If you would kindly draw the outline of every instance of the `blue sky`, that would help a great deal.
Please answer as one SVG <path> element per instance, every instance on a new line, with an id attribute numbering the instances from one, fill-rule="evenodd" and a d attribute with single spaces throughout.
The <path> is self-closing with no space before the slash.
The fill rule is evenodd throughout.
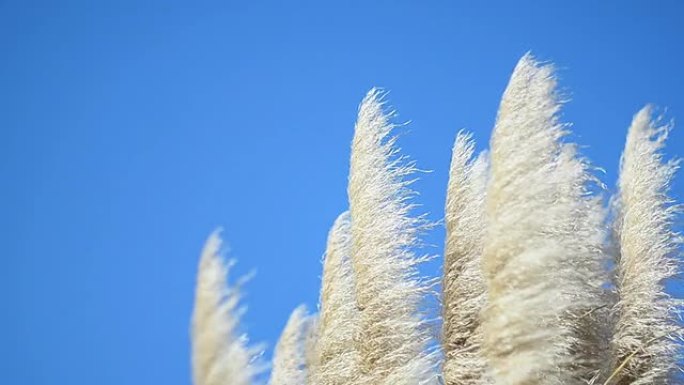
<path id="1" fill-rule="evenodd" d="M 0 235 L 4 249 L 0 274 L 3 315 L 0 319 L 0 369 L 3 384 L 189 384 L 189 323 L 198 253 L 208 233 L 221 225 L 233 256 L 239 260 L 235 273 L 258 272 L 245 291 L 249 309 L 244 321 L 252 340 L 273 345 L 291 310 L 302 301 L 315 308 L 326 234 L 336 215 L 345 209 L 349 149 L 358 102 L 372 85 L 386 88 L 401 121 L 412 121 L 399 140 L 404 151 L 429 171 L 416 185 L 423 210 L 436 220 L 441 217 L 452 141 L 460 127 L 472 130 L 480 148 L 486 147 L 501 93 L 518 58 L 528 50 L 558 66 L 561 86 L 571 100 L 563 112 L 564 119 L 575 124 L 573 137 L 597 166 L 607 169 L 603 180 L 613 186 L 627 125 L 635 112 L 648 101 L 664 108 L 668 117 L 684 119 L 684 5 L 676 1 L 575 1 L 552 5 L 532 1 L 500 2 L 418 2 L 398 1 L 317 3 L 236 1 L 189 3 L 162 1 L 74 2 L 0 1 L 0 156 L 1 196 Z M 684 129 L 674 128 L 666 153 L 684 156 Z M 440 228 L 426 238 L 439 254 L 444 230 Z M 672 192 L 682 201 L 684 177 L 680 174 Z M 438 263 L 426 267 L 426 274 L 436 274 Z"/>

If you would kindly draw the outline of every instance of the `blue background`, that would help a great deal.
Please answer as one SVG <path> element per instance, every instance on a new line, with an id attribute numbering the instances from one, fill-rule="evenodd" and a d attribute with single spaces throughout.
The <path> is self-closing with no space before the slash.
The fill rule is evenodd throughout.
<path id="1" fill-rule="evenodd" d="M 299 303 L 316 304 L 326 233 L 336 215 L 345 209 L 349 149 L 358 102 L 372 85 L 386 88 L 401 121 L 411 120 L 399 143 L 424 169 L 435 170 L 418 181 L 419 202 L 435 221 L 442 216 L 451 146 L 458 128 L 473 129 L 479 148 L 485 148 L 501 95 L 517 59 L 528 50 L 558 65 L 562 87 L 572 99 L 563 112 L 565 120 L 575 123 L 573 137 L 596 165 L 606 168 L 605 181 L 613 187 L 627 126 L 633 114 L 648 101 L 666 109 L 667 117 L 684 117 L 684 5 L 676 1 L 578 1 L 553 4 L 532 1 L 498 2 L 348 2 L 326 5 L 298 2 L 267 3 L 246 1 L 205 3 L 117 1 L 113 2 L 70 2 L 0 1 L 0 177 L 0 235 L 4 251 L 1 258 L 0 382 L 6 384 L 189 384 L 189 331 L 197 257 L 207 234 L 221 225 L 233 256 L 239 260 L 234 276 L 257 270 L 245 293 L 249 309 L 244 321 L 252 340 L 273 345 L 290 311 Z M 674 128 L 667 154 L 684 156 L 684 130 Z M 427 236 L 435 254 L 441 251 L 442 227 Z M 681 174 L 672 191 L 681 200 L 684 185 Z M 425 266 L 425 274 L 438 274 L 438 262 Z"/>

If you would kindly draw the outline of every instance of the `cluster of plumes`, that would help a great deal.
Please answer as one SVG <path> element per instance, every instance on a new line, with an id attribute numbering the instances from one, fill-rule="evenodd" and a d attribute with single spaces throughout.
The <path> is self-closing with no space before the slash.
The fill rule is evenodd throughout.
<path id="1" fill-rule="evenodd" d="M 682 327 L 679 320 L 681 302 L 666 294 L 665 283 L 676 275 L 680 238 L 674 229 L 679 208 L 668 195 L 668 188 L 679 163 L 663 159 L 662 150 L 670 126 L 659 126 L 648 107 L 637 113 L 629 130 L 612 211 L 606 207 L 606 189 L 595 175 L 595 169 L 567 139 L 569 125 L 560 121 L 561 102 L 552 65 L 539 63 L 528 53 L 519 62 L 504 93 L 488 151 L 476 155 L 472 135 L 460 131 L 453 148 L 445 214 L 446 233 L 441 298 L 442 331 L 440 341 L 434 341 L 426 301 L 435 282 L 418 276 L 418 265 L 428 258 L 418 254 L 421 233 L 432 224 L 416 212 L 411 186 L 417 167 L 398 151 L 391 112 L 385 108 L 381 91 L 371 90 L 360 105 L 352 144 L 348 193 L 350 210 L 340 215 L 330 229 L 324 261 L 318 315 L 309 315 L 303 306 L 294 310 L 276 346 L 269 385 L 576 385 L 678 384 Z M 232 385 L 255 384 L 262 367 L 257 352 L 236 332 L 239 318 L 237 287 L 226 287 L 227 268 L 219 254 L 220 241 L 214 233 L 207 242 L 200 263 L 192 334 L 194 385 Z"/>

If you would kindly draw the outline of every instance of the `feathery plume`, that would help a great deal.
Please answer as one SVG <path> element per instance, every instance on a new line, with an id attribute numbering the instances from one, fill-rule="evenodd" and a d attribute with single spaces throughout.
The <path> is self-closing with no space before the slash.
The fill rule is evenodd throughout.
<path id="1" fill-rule="evenodd" d="M 636 114 L 629 129 L 622 159 L 619 180 L 618 216 L 616 222 L 616 231 L 619 244 L 619 254 L 617 264 L 617 285 L 619 300 L 616 309 L 618 318 L 614 340 L 616 373 L 611 384 L 667 384 L 678 367 L 680 357 L 680 345 L 675 339 L 681 336 L 682 330 L 678 320 L 680 303 L 665 293 L 664 282 L 675 275 L 678 269 L 676 259 L 680 237 L 672 228 L 674 220 L 681 208 L 668 195 L 670 183 L 679 165 L 678 161 L 664 162 L 662 152 L 670 126 L 657 126 L 658 122 L 652 119 L 651 107 L 647 106 Z"/>
<path id="2" fill-rule="evenodd" d="M 562 368 L 584 384 L 591 384 L 602 383 L 609 373 L 611 328 L 610 324 L 610 305 L 613 301 L 609 288 L 610 278 L 607 268 L 609 261 L 609 254 L 607 250 L 608 230 L 602 194 L 596 195 L 591 193 L 589 186 L 604 188 L 603 184 L 591 173 L 591 166 L 587 160 L 578 156 L 575 144 L 563 143 L 557 161 L 555 172 L 557 187 L 554 204 L 566 207 L 569 215 L 560 219 L 554 231 L 553 241 L 564 247 L 569 256 L 565 263 L 568 286 L 564 294 L 568 296 L 571 302 L 568 311 L 561 317 L 560 322 L 572 334 L 567 337 L 570 344 L 568 367 Z"/>
<path id="3" fill-rule="evenodd" d="M 482 336 L 480 321 L 480 313 L 486 301 L 485 287 L 481 266 L 481 257 L 485 227 L 484 200 L 488 168 L 486 153 L 481 154 L 473 161 L 474 143 L 470 134 L 459 132 L 453 148 L 447 193 L 445 216 L 447 232 L 443 272 L 442 296 L 443 332 L 442 343 L 444 355 L 443 374 L 446 385 L 481 385 L 489 383 L 485 376 L 485 359 L 481 350 Z"/>
<path id="4" fill-rule="evenodd" d="M 269 385 L 302 385 L 306 384 L 308 375 L 307 360 L 307 349 L 310 336 L 313 317 L 307 314 L 307 310 L 304 305 L 300 305 L 292 313 L 284 329 L 276 346 Z"/>
<path id="5" fill-rule="evenodd" d="M 578 329 L 573 321 L 590 311 L 600 307 L 601 278 L 595 267 L 601 265 L 601 226 L 589 220 L 594 198 L 587 197 L 587 185 L 592 181 L 585 162 L 577 157 L 573 145 L 561 143 L 567 127 L 557 119 L 560 108 L 552 66 L 539 64 L 527 53 L 519 62 L 503 95 L 491 144 L 491 176 L 485 200 L 488 227 L 483 254 L 483 267 L 487 289 L 487 304 L 483 315 L 484 349 L 495 383 L 511 385 L 557 385 L 579 384 L 596 375 L 596 362 L 588 363 L 580 346 L 599 343 Z M 579 231 L 572 231 L 577 226 L 587 226 Z"/>
<path id="6" fill-rule="evenodd" d="M 236 334 L 241 312 L 238 308 L 240 296 L 237 288 L 227 286 L 227 276 L 230 265 L 225 264 L 220 254 L 221 242 L 219 231 L 215 231 L 209 237 L 202 252 L 198 270 L 194 312 L 192 318 L 192 355 L 193 381 L 195 385 L 249 385 L 260 370 L 254 363 L 258 354 L 256 350 L 248 347 L 246 337 Z"/>
<path id="7" fill-rule="evenodd" d="M 356 278 L 356 301 L 359 311 L 359 329 L 355 342 L 359 354 L 360 384 L 385 385 L 415 385 L 430 381 L 434 364 L 431 356 L 425 350 L 430 338 L 419 312 L 419 306 L 427 289 L 417 276 L 417 265 L 422 259 L 415 256 L 411 248 L 416 245 L 418 233 L 426 224 L 424 217 L 413 217 L 409 214 L 414 207 L 409 201 L 413 193 L 409 187 L 412 181 L 406 179 L 416 170 L 413 163 L 408 163 L 395 146 L 396 137 L 389 136 L 394 126 L 389 120 L 392 114 L 384 114 L 379 90 L 372 89 L 360 105 L 352 147 L 349 187 L 352 243 L 351 258 Z"/>
<path id="8" fill-rule="evenodd" d="M 318 327 L 318 337 L 316 347 L 316 358 L 312 369 L 313 375 L 313 384 L 320 385 L 344 385 L 353 384 L 355 379 L 358 375 L 358 356 L 354 344 L 354 338 L 358 325 L 358 311 L 356 307 L 354 273 L 350 258 L 351 248 L 350 217 L 349 212 L 344 212 L 336 220 L 328 235 L 327 248 L 324 261 L 320 303 L 320 315 Z"/>

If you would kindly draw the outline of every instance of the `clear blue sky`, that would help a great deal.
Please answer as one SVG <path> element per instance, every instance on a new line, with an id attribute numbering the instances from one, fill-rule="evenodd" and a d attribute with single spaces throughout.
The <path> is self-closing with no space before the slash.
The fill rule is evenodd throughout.
<path id="1" fill-rule="evenodd" d="M 244 320 L 251 339 L 273 345 L 291 309 L 303 302 L 315 307 L 326 234 L 336 215 L 345 209 L 349 149 L 358 102 L 372 85 L 385 87 L 400 119 L 412 121 L 399 143 L 423 168 L 434 170 L 417 184 L 424 210 L 435 220 L 441 217 L 452 141 L 459 128 L 473 129 L 480 148 L 485 148 L 501 95 L 516 60 L 528 50 L 560 67 L 561 86 L 572 99 L 563 116 L 575 125 L 573 139 L 584 145 L 584 153 L 606 170 L 605 181 L 613 186 L 626 129 L 633 114 L 647 101 L 667 109 L 667 117 L 684 118 L 684 5 L 676 1 L 576 1 L 546 6 L 537 1 L 465 2 L 353 2 L 325 6 L 296 2 L 227 1 L 189 4 L 164 1 L 64 2 L 0 1 L 0 177 L 0 235 L 4 250 L 1 257 L 0 382 L 8 384 L 189 384 L 189 322 L 198 254 L 208 232 L 220 225 L 238 263 L 236 274 L 258 271 L 246 292 L 249 310 Z M 680 127 L 670 137 L 668 154 L 684 156 L 684 129 Z M 439 254 L 444 233 L 441 227 L 428 237 Z M 684 175 L 680 174 L 673 191 L 682 200 Z"/>

